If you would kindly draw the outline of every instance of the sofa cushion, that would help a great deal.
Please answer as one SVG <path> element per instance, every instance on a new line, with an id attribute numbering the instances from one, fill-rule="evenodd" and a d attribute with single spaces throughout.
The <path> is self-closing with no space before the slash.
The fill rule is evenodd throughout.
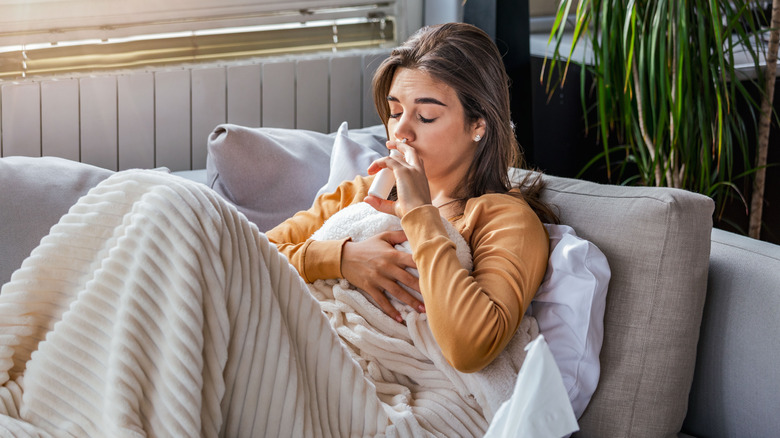
<path id="1" fill-rule="evenodd" d="M 209 136 L 207 162 L 207 184 L 233 204 L 263 231 L 267 231 L 299 211 L 309 208 L 316 194 L 328 181 L 330 173 L 330 157 L 336 133 L 329 134 L 297 129 L 269 128 L 252 128 L 229 124 L 218 125 Z M 380 126 L 360 129 L 350 133 L 351 138 L 379 152 L 385 150 L 385 130 Z"/>
<path id="2" fill-rule="evenodd" d="M 607 257 L 611 271 L 604 322 L 604 337 L 601 352 L 601 376 L 599 384 L 579 422 L 581 428 L 576 437 L 654 437 L 675 435 L 680 431 L 685 415 L 693 373 L 709 264 L 711 219 L 715 203 L 708 197 L 683 190 L 603 185 L 578 180 L 545 176 L 547 186 L 542 197 L 558 208 L 562 223 L 573 227 L 578 235 L 594 243 Z"/>
<path id="3" fill-rule="evenodd" d="M 0 159 L 0 221 L 0 283 L 5 284 L 10 278 L 13 271 L 20 267 L 22 262 L 38 244 L 40 240 L 72 205 L 91 188 L 110 175 L 112 171 L 61 158 L 49 157 L 29 157 L 11 156 Z"/>
<path id="4" fill-rule="evenodd" d="M 742 436 L 766 437 L 776 436 L 780 428 L 778 397 L 780 393 L 780 320 L 777 316 L 780 312 L 780 246 L 713 228 L 709 278 L 695 373 L 689 401 L 689 408 L 683 430 L 691 435 L 711 438 Z"/>

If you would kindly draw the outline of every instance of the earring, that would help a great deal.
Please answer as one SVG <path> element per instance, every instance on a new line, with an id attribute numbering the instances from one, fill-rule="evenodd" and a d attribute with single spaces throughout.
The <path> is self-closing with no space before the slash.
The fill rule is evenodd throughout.
<path id="1" fill-rule="evenodd" d="M 475 134 L 474 140 L 475 142 L 479 142 L 480 141 L 482 137 L 478 134 L 476 136 Z"/>

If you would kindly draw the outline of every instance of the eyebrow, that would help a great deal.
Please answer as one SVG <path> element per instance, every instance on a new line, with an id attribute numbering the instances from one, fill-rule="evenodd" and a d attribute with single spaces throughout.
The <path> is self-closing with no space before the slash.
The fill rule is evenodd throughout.
<path id="1" fill-rule="evenodd" d="M 446 107 L 447 105 L 437 99 L 430 97 L 420 97 L 422 98 L 417 98 L 413 101 L 417 104 L 433 104 L 442 106 Z M 392 96 L 388 96 L 386 100 L 393 102 L 400 102 L 397 98 Z"/>

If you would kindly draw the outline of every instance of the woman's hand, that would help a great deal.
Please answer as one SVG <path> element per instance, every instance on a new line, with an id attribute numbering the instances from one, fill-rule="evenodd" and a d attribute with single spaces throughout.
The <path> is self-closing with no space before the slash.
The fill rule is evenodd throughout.
<path id="1" fill-rule="evenodd" d="M 360 242 L 354 242 L 348 241 L 343 248 L 341 266 L 342 276 L 352 284 L 361 289 L 371 296 L 382 311 L 399 322 L 403 321 L 401 315 L 392 305 L 384 292 L 388 293 L 404 303 L 421 312 L 425 311 L 424 305 L 404 289 L 399 282 L 419 292 L 419 283 L 417 277 L 405 270 L 407 267 L 416 268 L 411 254 L 395 249 L 394 246 L 407 240 L 403 231 L 387 231 Z"/>
<path id="2" fill-rule="evenodd" d="M 409 211 L 419 206 L 431 203 L 431 197 L 423 163 L 413 147 L 399 141 L 387 141 L 387 147 L 391 149 L 397 149 L 404 155 L 395 157 L 391 156 L 384 157 L 373 162 L 367 170 L 370 175 L 375 174 L 384 168 L 392 169 L 395 177 L 398 200 L 394 201 L 385 200 L 369 195 L 363 200 L 380 211 L 402 217 Z"/>

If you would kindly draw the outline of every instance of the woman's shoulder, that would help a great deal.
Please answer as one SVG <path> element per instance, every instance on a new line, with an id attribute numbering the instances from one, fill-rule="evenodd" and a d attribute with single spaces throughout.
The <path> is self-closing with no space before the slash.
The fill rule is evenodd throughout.
<path id="1" fill-rule="evenodd" d="M 505 193 L 488 193 L 468 200 L 464 210 L 464 215 L 470 212 L 483 214 L 487 212 L 499 213 L 504 212 L 515 214 L 522 214 L 526 212 L 534 213 L 528 203 L 524 198 L 519 189 L 513 189 Z"/>
<path id="2" fill-rule="evenodd" d="M 468 200 L 466 204 L 461 222 L 463 227 L 472 231 L 500 228 L 505 229 L 535 229 L 544 234 L 544 228 L 540 219 L 522 195 L 519 190 L 514 189 L 506 193 L 490 193 Z"/>

